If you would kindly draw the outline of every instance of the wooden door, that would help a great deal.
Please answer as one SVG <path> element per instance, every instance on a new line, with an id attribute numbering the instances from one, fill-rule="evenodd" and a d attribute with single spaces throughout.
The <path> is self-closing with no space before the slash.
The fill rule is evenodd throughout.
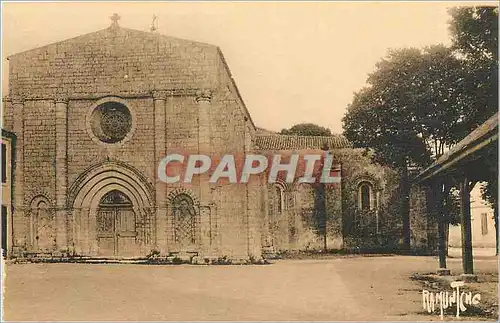
<path id="1" fill-rule="evenodd" d="M 99 251 L 98 254 L 101 256 L 130 256 L 134 255 L 136 243 L 136 221 L 135 214 L 130 201 L 124 194 L 118 191 L 112 191 L 102 198 L 97 214 L 97 235 Z"/>

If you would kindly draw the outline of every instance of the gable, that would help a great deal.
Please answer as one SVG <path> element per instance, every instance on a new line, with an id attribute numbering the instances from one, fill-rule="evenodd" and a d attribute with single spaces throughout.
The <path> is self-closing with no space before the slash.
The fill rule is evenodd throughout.
<path id="1" fill-rule="evenodd" d="M 9 57 L 9 92 L 27 97 L 44 97 L 53 96 L 61 92 L 76 97 L 146 93 L 154 89 L 195 89 L 214 85 L 217 81 L 216 63 L 219 48 L 212 45 L 179 39 L 158 34 L 117 27 L 109 28 L 60 42 L 13 55 Z"/>

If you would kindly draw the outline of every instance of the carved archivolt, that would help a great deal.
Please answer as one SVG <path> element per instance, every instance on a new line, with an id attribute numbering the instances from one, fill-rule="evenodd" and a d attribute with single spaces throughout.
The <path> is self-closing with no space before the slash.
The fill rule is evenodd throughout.
<path id="1" fill-rule="evenodd" d="M 48 204 L 49 208 L 53 208 L 55 205 L 55 200 L 51 198 L 49 194 L 44 190 L 37 187 L 32 190 L 31 190 L 29 194 L 25 195 L 25 203 L 24 203 L 28 208 L 32 208 L 35 202 L 41 198 L 45 199 L 46 203 Z"/>
<path id="2" fill-rule="evenodd" d="M 169 205 L 171 205 L 175 198 L 180 195 L 184 194 L 190 197 L 192 200 L 195 206 L 199 206 L 200 202 L 198 198 L 191 190 L 184 188 L 180 187 L 182 188 L 177 188 L 172 191 L 168 194 L 167 201 Z"/>
<path id="3" fill-rule="evenodd" d="M 155 203 L 154 186 L 149 182 L 145 176 L 133 167 L 125 163 L 117 161 L 109 161 L 107 160 L 90 167 L 80 175 L 77 179 L 71 186 L 69 190 L 68 205 L 75 207 L 81 207 L 88 198 L 98 189 L 106 185 L 110 185 L 119 186 L 131 192 L 128 194 L 131 198 L 136 197 L 140 203 L 134 205 L 142 207 L 152 207 Z"/>
<path id="4" fill-rule="evenodd" d="M 364 182 L 368 182 L 373 188 L 374 190 L 378 191 L 383 189 L 383 187 L 382 180 L 374 174 L 366 172 L 362 172 L 364 173 L 355 174 L 357 175 L 353 176 L 351 181 L 354 185 L 354 187 L 358 188 L 360 184 Z"/>

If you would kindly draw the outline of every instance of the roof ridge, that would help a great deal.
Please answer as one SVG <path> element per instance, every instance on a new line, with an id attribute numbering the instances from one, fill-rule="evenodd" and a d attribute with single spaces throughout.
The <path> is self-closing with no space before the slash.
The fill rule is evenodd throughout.
<path id="1" fill-rule="evenodd" d="M 216 45 L 212 44 L 195 40 L 188 39 L 182 38 L 177 37 L 164 34 L 147 31 L 140 30 L 136 29 L 122 27 L 118 27 L 123 30 L 127 31 L 139 33 L 142 33 L 153 36 L 159 36 L 166 39 L 177 40 L 177 41 L 188 42 L 206 46 L 215 47 L 219 47 Z"/>
<path id="2" fill-rule="evenodd" d="M 80 38 L 87 37 L 91 35 L 100 33 L 105 32 L 109 30 L 122 30 L 126 32 L 140 33 L 147 35 L 151 35 L 151 37 L 159 36 L 166 40 L 172 40 L 184 42 L 188 42 L 192 44 L 196 44 L 211 47 L 218 48 L 218 46 L 216 45 L 198 41 L 180 38 L 159 33 L 155 33 L 136 29 L 122 27 L 120 26 L 115 27 L 111 26 L 105 28 L 86 33 L 58 41 L 53 42 L 48 44 L 21 51 L 7 56 L 7 61 L 12 57 L 18 56 L 32 51 L 39 50 L 64 43 L 79 39 Z"/>
<path id="3" fill-rule="evenodd" d="M 108 28 L 101 29 L 91 32 L 72 37 L 58 41 L 53 42 L 48 44 L 37 47 L 36 47 L 19 52 L 6 56 L 7 60 L 8 60 L 12 57 L 27 53 L 31 51 L 39 50 L 52 46 L 60 44 L 88 36 L 92 34 L 97 34 L 95 33 L 103 32 L 111 27 L 106 27 Z"/>

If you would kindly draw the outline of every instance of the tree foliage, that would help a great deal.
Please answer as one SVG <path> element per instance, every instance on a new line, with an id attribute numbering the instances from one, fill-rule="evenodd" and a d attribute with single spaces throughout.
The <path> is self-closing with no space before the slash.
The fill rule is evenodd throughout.
<path id="1" fill-rule="evenodd" d="M 411 48 L 391 50 L 388 55 L 376 64 L 375 71 L 369 75 L 366 87 L 357 92 L 343 119 L 344 127 L 344 134 L 356 146 L 373 148 L 379 162 L 399 167 L 409 164 L 425 167 L 464 137 L 498 110 L 498 7 L 458 7 L 450 10 L 451 17 L 450 28 L 453 44 L 450 49 L 442 45 L 429 46 L 423 49 Z"/>
<path id="2" fill-rule="evenodd" d="M 449 48 L 442 45 L 435 45 L 421 49 L 415 48 L 403 48 L 389 51 L 388 55 L 376 64 L 374 72 L 370 74 L 367 80 L 367 86 L 356 93 L 343 119 L 344 134 L 355 146 L 373 149 L 376 161 L 400 169 L 402 174 L 401 191 L 401 199 L 406 202 L 409 192 L 403 181 L 410 165 L 423 169 L 438 158 L 446 151 L 496 112 L 498 108 L 498 9 L 494 7 L 462 7 L 451 9 L 450 29 L 453 45 Z M 443 210 L 449 205 L 449 212 L 455 208 L 449 187 L 444 189 L 442 202 Z M 407 218 L 408 207 L 403 207 L 403 220 Z M 497 199 L 490 194 L 491 199 Z"/>
<path id="3" fill-rule="evenodd" d="M 481 187 L 481 193 L 482 197 L 490 207 L 494 208 L 496 206 L 498 193 L 498 179 L 499 178 L 495 177 L 482 186 Z"/>
<path id="4" fill-rule="evenodd" d="M 463 109 L 461 103 L 460 89 L 464 86 L 463 68 L 459 60 L 453 55 L 452 50 L 441 45 L 435 45 L 424 49 L 410 48 L 391 50 L 387 56 L 377 63 L 375 70 L 367 79 L 368 86 L 356 93 L 343 119 L 344 134 L 356 147 L 367 147 L 373 149 L 375 161 L 399 169 L 401 175 L 400 190 L 401 216 L 403 220 L 403 232 L 406 247 L 409 247 L 410 232 L 409 221 L 409 185 L 408 170 L 410 166 L 416 166 L 421 169 L 443 154 L 445 150 L 458 141 L 463 130 Z"/>
<path id="5" fill-rule="evenodd" d="M 452 48 L 461 61 L 467 72 L 464 79 L 465 85 L 463 96 L 468 107 L 464 122 L 467 126 L 464 130 L 463 137 L 473 130 L 498 111 L 498 7 L 488 6 L 477 6 L 473 7 L 457 7 L 449 10 L 452 17 L 449 27 L 452 38 Z"/>
<path id="6" fill-rule="evenodd" d="M 456 7 L 448 10 L 452 17 L 449 28 L 451 33 L 454 48 L 461 52 L 467 60 L 477 61 L 484 60 L 498 60 L 498 7 L 492 6 L 476 6 L 472 7 Z"/>
<path id="7" fill-rule="evenodd" d="M 357 146 L 373 148 L 378 162 L 399 168 L 415 165 L 424 167 L 459 140 L 464 129 L 463 118 L 464 108 L 460 101 L 464 101 L 459 92 L 464 86 L 463 68 L 459 60 L 452 54 L 452 50 L 440 44 L 422 49 L 409 48 L 390 51 L 388 56 L 377 63 L 375 71 L 367 77 L 368 86 L 356 93 L 343 120 L 344 126 L 344 135 Z"/>
<path id="8" fill-rule="evenodd" d="M 311 123 L 300 123 L 302 124 L 297 124 L 288 129 L 283 129 L 279 134 L 285 135 L 289 135 L 312 136 L 331 136 L 332 134 L 330 129 Z"/>
<path id="9" fill-rule="evenodd" d="M 468 131 L 472 130 L 498 111 L 498 7 L 488 6 L 478 6 L 474 7 L 460 7 L 451 9 L 450 13 L 452 17 L 450 24 L 450 30 L 453 42 L 453 48 L 460 57 L 468 72 L 466 76 L 467 90 L 465 94 L 469 108 L 469 112 L 466 116 L 466 122 L 468 126 Z M 496 147 L 489 155 L 491 167 L 492 170 L 487 183 L 481 190 L 482 196 L 494 210 L 497 233 L 498 237 L 498 151 Z M 498 251 L 498 240 L 497 241 L 497 253 Z"/>

